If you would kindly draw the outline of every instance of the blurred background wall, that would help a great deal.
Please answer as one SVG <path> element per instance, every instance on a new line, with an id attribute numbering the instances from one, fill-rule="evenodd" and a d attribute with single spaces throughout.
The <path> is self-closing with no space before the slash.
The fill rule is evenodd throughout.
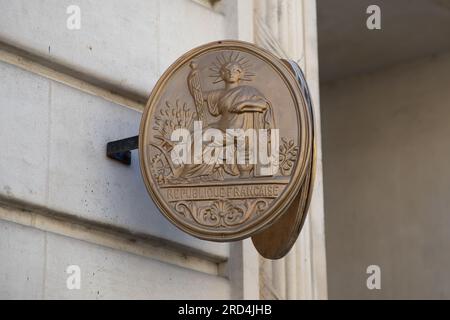
<path id="1" fill-rule="evenodd" d="M 450 1 L 356 1 L 350 0 L 342 1 L 318 0 L 319 51 L 324 169 L 324 190 L 329 298 L 334 299 L 357 298 L 369 299 L 382 298 L 450 298 L 450 192 Z M 381 30 L 368 30 L 366 8 L 375 3 L 381 8 Z M 366 268 L 370 265 L 378 265 L 381 269 L 381 290 L 368 290 Z"/>

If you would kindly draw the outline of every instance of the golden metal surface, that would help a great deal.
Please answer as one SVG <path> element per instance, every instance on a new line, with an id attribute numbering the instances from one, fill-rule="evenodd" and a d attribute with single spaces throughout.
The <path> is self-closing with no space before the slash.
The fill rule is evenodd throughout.
<path id="1" fill-rule="evenodd" d="M 152 198 L 165 216 L 180 229 L 199 238 L 212 241 L 233 241 L 256 235 L 253 240 L 259 252 L 270 258 L 277 258 L 286 253 L 292 245 L 300 230 L 311 193 L 313 166 L 313 129 L 312 112 L 294 74 L 286 64 L 272 54 L 251 44 L 238 41 L 218 41 L 195 48 L 181 57 L 167 69 L 154 88 L 146 106 L 141 122 L 139 143 L 141 170 L 145 184 Z M 211 128 L 219 130 L 228 142 L 228 129 L 279 130 L 279 170 L 274 174 L 267 173 L 260 164 L 240 164 L 226 161 L 222 164 L 197 163 L 181 164 L 173 160 L 174 143 L 170 137 L 174 129 L 186 128 L 193 134 L 195 121 L 202 121 L 202 130 L 196 132 L 202 134 Z M 203 156 L 207 148 L 204 140 L 200 147 Z M 249 160 L 249 151 L 245 149 L 245 161 Z M 238 145 L 233 141 L 232 148 L 238 150 Z M 273 142 L 268 141 L 269 149 Z"/>
<path id="2" fill-rule="evenodd" d="M 311 154 L 310 165 L 306 176 L 301 188 L 292 204 L 287 208 L 285 212 L 274 224 L 262 231 L 252 236 L 252 242 L 259 253 L 264 257 L 268 259 L 278 259 L 284 257 L 290 250 L 296 241 L 305 221 L 311 200 L 314 185 L 316 168 L 316 147 L 314 131 L 314 113 L 312 107 L 312 103 L 307 104 L 310 110 L 310 121 L 313 131 L 312 145 L 313 151 Z M 292 68 L 291 62 L 284 60 L 283 61 L 291 70 L 295 74 L 297 71 Z M 303 90 L 308 91 L 307 87 Z"/>

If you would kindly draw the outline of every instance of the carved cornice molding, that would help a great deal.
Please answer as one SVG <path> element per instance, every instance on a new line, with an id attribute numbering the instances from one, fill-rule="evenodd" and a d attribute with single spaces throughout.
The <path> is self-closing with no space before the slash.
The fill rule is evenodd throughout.
<path id="1" fill-rule="evenodd" d="M 268 26 L 262 18 L 255 13 L 254 19 L 255 35 L 255 40 L 258 45 L 275 54 L 281 58 L 285 58 L 285 59 L 289 58 L 287 53 L 285 52 L 280 43 L 274 35 Z"/>
<path id="2" fill-rule="evenodd" d="M 17 67 L 27 71 L 68 86 L 92 95 L 97 96 L 114 103 L 140 112 L 144 109 L 147 97 L 141 96 L 133 92 L 127 91 L 113 84 L 107 82 L 89 74 L 83 73 L 53 61 L 45 57 L 33 54 L 25 50 L 18 48 L 0 40 L 0 61 Z"/>

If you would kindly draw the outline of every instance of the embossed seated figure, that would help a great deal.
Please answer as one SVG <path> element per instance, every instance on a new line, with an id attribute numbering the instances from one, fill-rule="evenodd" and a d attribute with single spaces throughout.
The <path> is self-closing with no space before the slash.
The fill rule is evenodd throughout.
<path id="1" fill-rule="evenodd" d="M 236 164 L 236 160 L 231 164 L 209 164 L 205 163 L 185 165 L 180 176 L 187 179 L 202 177 L 215 180 L 223 180 L 225 173 L 231 176 L 239 176 L 243 179 L 258 175 L 258 165 L 249 164 L 249 150 L 243 145 L 244 150 L 237 150 L 238 145 L 242 149 L 242 144 L 238 144 L 233 136 L 227 136 L 227 129 L 273 129 L 275 124 L 271 104 L 258 89 L 249 85 L 242 85 L 243 81 L 252 81 L 253 74 L 247 70 L 248 66 L 248 61 L 237 54 L 234 57 L 232 52 L 229 57 L 221 56 L 216 57 L 217 61 L 211 69 L 215 73 L 211 76 L 216 77 L 213 83 L 224 82 L 224 88 L 210 91 L 202 92 L 199 76 L 195 63 L 191 63 L 192 71 L 188 78 L 189 89 L 194 99 L 197 109 L 203 108 L 208 111 L 210 115 L 218 120 L 204 127 L 204 130 L 211 128 L 219 129 L 223 134 L 223 144 L 227 141 L 233 141 L 236 156 L 239 151 L 245 153 L 246 164 Z M 207 143 L 211 148 L 211 142 L 204 143 L 203 151 Z"/>

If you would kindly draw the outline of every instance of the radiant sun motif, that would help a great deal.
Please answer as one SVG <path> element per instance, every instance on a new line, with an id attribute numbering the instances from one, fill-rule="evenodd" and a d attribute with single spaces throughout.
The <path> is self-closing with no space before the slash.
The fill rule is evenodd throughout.
<path id="1" fill-rule="evenodd" d="M 215 84 L 224 81 L 223 76 L 224 72 L 234 67 L 241 73 L 240 81 L 251 81 L 256 74 L 250 71 L 251 65 L 249 61 L 244 57 L 240 56 L 239 52 L 232 52 L 227 56 L 223 53 L 216 56 L 216 60 L 213 65 L 210 69 L 213 73 L 209 77 L 214 78 L 213 83 Z"/>

